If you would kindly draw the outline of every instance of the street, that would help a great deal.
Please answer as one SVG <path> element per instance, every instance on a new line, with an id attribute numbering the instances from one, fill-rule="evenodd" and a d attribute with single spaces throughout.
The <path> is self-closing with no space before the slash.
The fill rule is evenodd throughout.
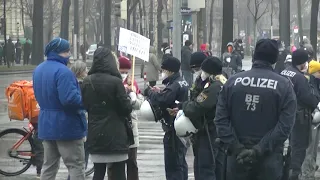
<path id="1" fill-rule="evenodd" d="M 157 180 L 165 180 L 164 162 L 163 153 L 163 147 L 162 143 L 163 133 L 160 123 L 150 122 L 140 117 L 138 111 L 139 121 L 139 129 L 140 145 L 138 148 L 138 163 L 140 180 L 148 180 L 152 179 Z M 5 88 L 12 82 L 18 80 L 32 80 L 31 73 L 26 74 L 13 75 L 4 75 L 0 76 L 0 131 L 10 128 L 15 128 L 22 129 L 22 127 L 27 127 L 28 121 L 11 121 L 8 119 L 7 112 L 5 94 L 4 96 Z M 13 177 L 5 177 L 0 174 L 0 180 L 28 180 L 35 179 L 36 175 L 36 171 L 35 167 L 31 166 L 26 172 L 19 176 Z M 21 167 L 21 163 L 15 162 L 10 162 L 11 159 L 0 159 L 0 168 L 10 168 Z M 193 157 L 192 150 L 190 147 L 187 156 L 187 160 L 189 167 L 189 180 L 193 180 Z M 56 180 L 65 180 L 68 175 L 68 171 L 61 160 L 61 164 Z M 12 140 L 10 145 L 9 143 L 4 144 L 4 139 L 0 139 L 0 157 L 5 157 L 5 155 L 7 148 L 13 145 Z M 144 81 L 139 75 L 140 70 L 135 72 L 137 72 L 135 76 L 139 87 L 143 89 L 144 85 Z M 245 59 L 243 62 L 243 69 L 247 70 L 251 68 L 251 59 Z M 158 81 L 157 84 L 160 85 L 162 81 Z M 92 175 L 87 178 L 88 179 L 92 179 Z M 317 176 L 320 177 L 320 175 L 318 171 Z M 137 70 L 141 68 L 136 66 Z M 88 166 L 92 168 L 92 164 Z"/>

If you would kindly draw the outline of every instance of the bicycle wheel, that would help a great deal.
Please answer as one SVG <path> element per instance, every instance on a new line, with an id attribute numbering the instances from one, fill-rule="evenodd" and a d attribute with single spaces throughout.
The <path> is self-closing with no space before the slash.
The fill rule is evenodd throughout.
<path id="1" fill-rule="evenodd" d="M 1 143 L 0 152 L 0 174 L 1 174 L 5 176 L 16 176 L 21 174 L 28 170 L 32 163 L 33 143 L 32 136 L 29 137 L 29 138 L 22 142 L 22 144 L 18 147 L 19 148 L 14 150 L 12 149 L 13 145 L 19 141 L 28 134 L 26 131 L 19 129 L 8 129 L 1 132 L 0 133 L 0 145 Z M 16 165 L 3 164 L 6 163 L 10 163 L 8 162 L 12 160 L 17 160 L 18 164 L 22 164 L 22 168 L 18 168 L 20 167 Z M 24 148 L 26 144 L 27 145 L 29 146 L 28 149 Z M 4 142 L 1 141 L 4 140 Z"/>

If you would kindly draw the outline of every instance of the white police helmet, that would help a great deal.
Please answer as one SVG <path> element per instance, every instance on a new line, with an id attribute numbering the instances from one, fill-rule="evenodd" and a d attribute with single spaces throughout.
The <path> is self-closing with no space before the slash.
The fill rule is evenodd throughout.
<path id="1" fill-rule="evenodd" d="M 151 105 L 148 100 L 145 100 L 141 105 L 140 110 L 141 116 L 147 120 L 150 121 L 155 121 L 155 117 L 154 112 Z"/>
<path id="2" fill-rule="evenodd" d="M 154 121 L 157 122 L 162 119 L 162 112 L 159 106 L 155 106 L 151 104 L 149 99 L 146 99 L 142 104 L 140 108 L 140 112 L 142 117 L 145 118 L 150 121 Z"/>
<path id="3" fill-rule="evenodd" d="M 177 114 L 176 118 L 174 122 L 174 126 L 176 133 L 177 136 L 182 137 L 187 137 L 192 135 L 193 134 L 197 133 L 198 130 L 196 129 L 188 117 L 185 116 L 183 111 L 181 110 L 179 110 Z"/>

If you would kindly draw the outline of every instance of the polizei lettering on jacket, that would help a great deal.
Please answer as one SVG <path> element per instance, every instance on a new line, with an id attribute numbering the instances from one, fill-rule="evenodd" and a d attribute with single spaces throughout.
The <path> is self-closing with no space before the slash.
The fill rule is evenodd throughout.
<path id="1" fill-rule="evenodd" d="M 261 88 L 276 89 L 277 87 L 278 81 L 271 79 L 264 78 L 246 77 L 239 77 L 235 80 L 234 85 L 238 85 L 236 84 L 240 83 L 244 86 L 256 87 Z"/>
<path id="2" fill-rule="evenodd" d="M 284 76 L 293 77 L 296 75 L 296 72 L 295 72 L 288 70 L 283 70 L 280 74 Z"/>

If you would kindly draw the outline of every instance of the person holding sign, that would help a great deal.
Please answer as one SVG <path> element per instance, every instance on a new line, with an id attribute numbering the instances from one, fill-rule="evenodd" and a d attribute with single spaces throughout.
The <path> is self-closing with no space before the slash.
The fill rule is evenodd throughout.
<path id="1" fill-rule="evenodd" d="M 163 61 L 161 66 L 162 72 L 162 76 L 164 79 L 161 83 L 167 86 L 162 90 L 158 87 L 154 86 L 153 88 L 149 87 L 144 90 L 144 95 L 148 97 L 151 104 L 159 106 L 162 112 L 162 116 L 163 120 L 161 120 L 163 131 L 164 129 L 165 133 L 163 140 L 166 178 L 168 180 L 188 180 L 188 167 L 185 158 L 186 153 L 187 149 L 176 134 L 175 130 L 173 125 L 175 117 L 170 115 L 166 108 L 170 108 L 172 109 L 177 107 L 176 101 L 183 102 L 188 99 L 188 83 L 181 77 L 179 72 L 181 63 L 177 58 L 173 57 L 169 57 Z"/>

